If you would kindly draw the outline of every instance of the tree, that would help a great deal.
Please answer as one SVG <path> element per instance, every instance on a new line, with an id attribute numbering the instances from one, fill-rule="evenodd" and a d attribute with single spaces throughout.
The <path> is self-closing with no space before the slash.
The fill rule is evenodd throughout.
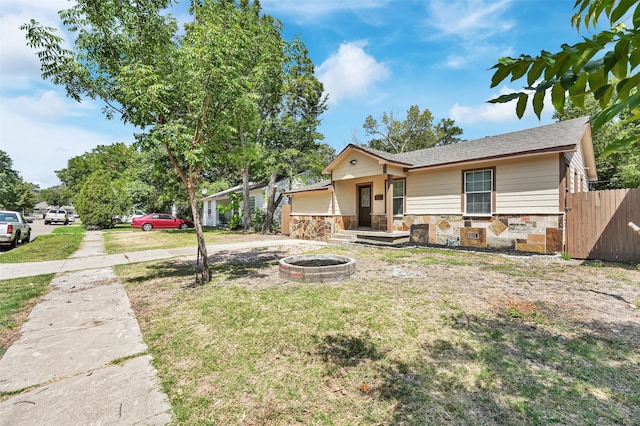
<path id="1" fill-rule="evenodd" d="M 71 194 L 67 187 L 63 185 L 57 185 L 52 187 L 41 190 L 37 197 L 42 201 L 44 201 L 51 206 L 55 206 L 59 207 L 71 203 Z"/>
<path id="2" fill-rule="evenodd" d="M 326 99 L 323 95 L 323 85 L 315 76 L 313 63 L 309 57 L 306 47 L 300 39 L 297 38 L 287 45 L 285 63 L 281 65 L 283 69 L 283 78 L 282 93 L 276 104 L 270 123 L 265 130 L 262 143 L 263 148 L 267 155 L 265 166 L 269 179 L 267 194 L 267 207 L 261 229 L 264 234 L 271 231 L 275 211 L 282 198 L 282 191 L 278 195 L 276 183 L 278 176 L 287 176 L 291 182 L 295 174 L 319 168 L 316 162 L 325 160 L 320 154 L 328 150 L 335 152 L 327 145 L 319 142 L 324 137 L 316 131 L 320 121 L 319 117 L 326 109 Z M 322 163 L 322 167 L 327 163 Z"/>
<path id="3" fill-rule="evenodd" d="M 80 191 L 88 177 L 95 171 L 100 170 L 107 172 L 113 179 L 120 179 L 127 173 L 129 169 L 138 165 L 141 161 L 138 161 L 139 153 L 128 147 L 124 143 L 121 142 L 110 145 L 99 145 L 91 151 L 72 158 L 67 161 L 67 167 L 57 171 L 56 174 L 60 180 L 72 193 L 76 194 Z"/>
<path id="4" fill-rule="evenodd" d="M 413 105 L 408 109 L 406 119 L 402 121 L 398 120 L 393 112 L 384 112 L 379 122 L 370 115 L 366 117 L 363 127 L 367 136 L 374 137 L 364 144 L 354 135 L 354 142 L 361 145 L 366 145 L 372 148 L 393 153 L 399 153 L 460 142 L 459 136 L 463 134 L 462 129 L 456 126 L 452 119 L 442 119 L 434 126 L 432 113 L 426 108 L 422 113 L 417 105 Z"/>
<path id="5" fill-rule="evenodd" d="M 531 94 L 533 111 L 540 119 L 546 92 L 550 90 L 553 107 L 559 112 L 563 112 L 567 96 L 579 108 L 584 109 L 586 98 L 592 96 L 598 103 L 599 111 L 590 118 L 594 131 L 625 113 L 627 122 L 637 122 L 640 118 L 640 95 L 637 90 L 640 85 L 640 73 L 632 73 L 640 63 L 640 3 L 626 0 L 576 0 L 574 8 L 578 11 L 573 15 L 571 24 L 579 31 L 583 22 L 585 29 L 594 28 L 603 14 L 607 17 L 611 28 L 600 32 L 573 45 L 564 44 L 561 51 L 554 53 L 543 51 L 536 58 L 523 54 L 517 58 L 503 57 L 491 68 L 496 69 L 492 78 L 491 87 L 495 87 L 510 76 L 512 81 L 526 77 L 527 85 L 524 91 L 503 95 L 488 102 L 503 103 L 517 99 L 516 112 L 520 119 L 525 111 Z M 608 144 L 605 152 L 611 152 L 637 141 L 637 135 L 627 136 L 621 135 L 617 141 Z M 634 28 L 626 27 L 629 20 Z M 616 84 L 611 82 L 612 76 L 617 80 Z"/>
<path id="6" fill-rule="evenodd" d="M 5 151 L 0 150 L 0 208 L 19 211 L 31 210 L 35 206 L 37 185 L 24 181 L 17 171 L 13 169 L 13 161 Z"/>
<path id="7" fill-rule="evenodd" d="M 23 181 L 17 171 L 13 169 L 13 161 L 5 151 L 0 150 L 0 205 L 4 208 L 10 208 L 16 202 L 18 195 L 18 185 Z"/>
<path id="8" fill-rule="evenodd" d="M 78 214 L 82 221 L 83 225 L 89 229 L 113 228 L 113 217 L 127 210 L 130 201 L 124 196 L 124 191 L 118 187 L 117 181 L 113 181 L 109 172 L 102 170 L 98 170 L 90 175 L 85 181 L 82 188 L 75 201 L 74 205 Z"/>
<path id="9" fill-rule="evenodd" d="M 45 27 L 33 20 L 23 26 L 29 46 L 38 49 L 43 78 L 65 87 L 68 96 L 79 101 L 85 97 L 104 101 L 107 118 L 118 114 L 121 119 L 144 130 L 138 141 L 146 151 L 163 146 L 175 171 L 186 188 L 195 225 L 201 266 L 199 282 L 210 281 L 207 251 L 198 206 L 197 189 L 204 170 L 212 169 L 228 141 L 239 140 L 238 123 L 253 123 L 257 116 L 259 95 L 265 92 L 258 90 L 254 76 L 264 69 L 252 67 L 261 49 L 256 48 L 255 23 L 260 11 L 259 2 L 220 0 L 192 0 L 190 9 L 194 21 L 185 25 L 184 33 L 179 33 L 175 19 L 165 11 L 172 0 L 140 0 L 133 2 L 104 0 L 94 2 L 80 1 L 71 8 L 60 12 L 63 25 L 75 38 L 72 50 L 66 50 L 64 41 L 53 28 Z"/>
<path id="10" fill-rule="evenodd" d="M 19 211 L 32 211 L 35 206 L 37 197 L 36 192 L 38 189 L 38 185 L 28 182 L 21 180 L 16 186 L 17 197 L 11 209 Z"/>

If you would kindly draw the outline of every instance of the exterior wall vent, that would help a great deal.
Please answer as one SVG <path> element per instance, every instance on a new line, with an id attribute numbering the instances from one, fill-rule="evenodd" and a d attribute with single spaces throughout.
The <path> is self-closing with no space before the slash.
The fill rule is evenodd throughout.
<path id="1" fill-rule="evenodd" d="M 469 232 L 467 236 L 468 239 L 479 240 L 479 233 L 475 232 Z"/>

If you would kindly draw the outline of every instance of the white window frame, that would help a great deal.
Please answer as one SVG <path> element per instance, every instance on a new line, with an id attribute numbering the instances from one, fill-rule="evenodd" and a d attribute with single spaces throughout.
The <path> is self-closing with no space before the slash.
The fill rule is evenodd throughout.
<path id="1" fill-rule="evenodd" d="M 393 216 L 404 216 L 406 189 L 406 183 L 405 179 L 399 179 L 393 181 L 392 207 L 393 211 Z M 395 199 L 402 199 L 401 207 L 401 210 L 398 214 L 395 210 Z M 396 184 L 400 182 L 402 183 L 402 195 L 396 195 L 396 190 L 399 186 Z"/>
<path id="2" fill-rule="evenodd" d="M 491 216 L 494 210 L 493 199 L 493 195 L 495 183 L 495 173 L 493 168 L 486 168 L 488 169 L 470 170 L 464 171 L 463 187 L 464 195 L 464 214 L 470 216 Z M 469 212 L 469 194 L 489 194 L 489 211 L 475 212 Z M 490 172 L 490 188 L 488 189 L 483 188 L 475 190 L 468 190 L 467 185 L 468 176 L 482 173 L 484 175 L 485 172 Z"/>

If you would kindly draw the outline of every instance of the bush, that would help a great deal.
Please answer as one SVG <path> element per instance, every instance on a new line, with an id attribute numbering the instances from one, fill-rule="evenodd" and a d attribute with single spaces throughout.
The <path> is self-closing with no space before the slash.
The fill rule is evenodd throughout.
<path id="1" fill-rule="evenodd" d="M 265 220 L 266 214 L 266 212 L 261 209 L 257 208 L 256 208 L 252 214 L 251 217 L 251 223 L 253 230 L 257 232 L 261 232 L 262 231 L 262 227 Z"/>
<path id="2" fill-rule="evenodd" d="M 74 204 L 84 226 L 88 229 L 95 229 L 112 228 L 114 224 L 113 218 L 118 215 L 124 213 L 128 204 L 124 191 L 118 188 L 117 181 L 113 181 L 108 173 L 104 171 L 97 171 L 92 174 L 88 178 L 77 197 Z"/>

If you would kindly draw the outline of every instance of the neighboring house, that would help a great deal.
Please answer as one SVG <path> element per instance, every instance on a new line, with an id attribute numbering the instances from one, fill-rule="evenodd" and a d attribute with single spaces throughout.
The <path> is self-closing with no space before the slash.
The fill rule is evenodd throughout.
<path id="1" fill-rule="evenodd" d="M 206 226 L 217 227 L 224 226 L 231 215 L 238 212 L 229 212 L 224 215 L 218 212 L 218 206 L 223 205 L 229 205 L 230 201 L 229 196 L 232 193 L 243 193 L 242 185 L 238 185 L 228 189 L 203 198 L 202 223 Z M 251 214 L 257 209 L 267 211 L 267 199 L 268 183 L 263 182 L 261 183 L 250 183 L 249 188 L 249 192 L 250 196 L 249 203 Z M 285 178 L 279 179 L 276 183 L 277 188 L 276 192 L 276 196 L 291 187 L 295 188 L 304 185 L 300 182 L 307 182 L 309 178 L 304 173 L 293 178 L 293 186 L 290 186 L 290 178 Z M 283 197 L 274 214 L 274 223 L 281 223 L 281 206 L 286 203 L 288 197 Z"/>
<path id="2" fill-rule="evenodd" d="M 397 154 L 392 154 L 362 146 L 349 145 L 322 171 L 330 176 L 330 181 L 286 193 L 292 197 L 290 236 L 297 238 L 324 240 L 346 230 L 410 236 L 413 242 L 450 246 L 485 247 L 547 253 L 562 252 L 565 239 L 564 227 L 566 191 L 575 192 L 588 191 L 588 182 L 597 180 L 590 126 L 585 117 L 525 130 L 456 144 Z"/>

